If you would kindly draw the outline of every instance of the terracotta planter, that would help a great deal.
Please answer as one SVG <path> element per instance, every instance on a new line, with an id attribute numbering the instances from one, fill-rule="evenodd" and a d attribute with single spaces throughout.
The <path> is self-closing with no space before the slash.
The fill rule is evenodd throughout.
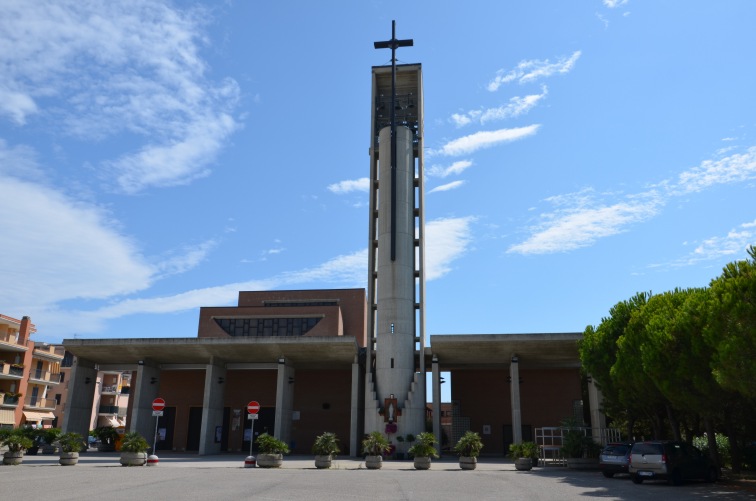
<path id="1" fill-rule="evenodd" d="M 332 464 L 332 455 L 315 455 L 315 464 L 316 468 L 321 469 L 326 469 L 331 468 Z"/>
<path id="2" fill-rule="evenodd" d="M 382 469 L 382 456 L 378 455 L 377 456 L 369 455 L 365 457 L 365 464 L 367 469 Z"/>
<path id="3" fill-rule="evenodd" d="M 471 457 L 459 456 L 459 462 L 460 468 L 464 470 L 472 470 L 476 469 L 477 463 L 477 457 Z"/>
<path id="4" fill-rule="evenodd" d="M 532 469 L 532 462 L 531 458 L 519 458 L 515 460 L 515 466 L 516 470 L 521 471 L 528 471 Z"/>
<path id="5" fill-rule="evenodd" d="M 261 468 L 279 468 L 282 466 L 283 458 L 283 454 L 267 454 L 259 453 L 257 456 L 257 466 Z"/>
<path id="6" fill-rule="evenodd" d="M 3 465 L 18 465 L 23 462 L 24 452 L 22 451 L 14 452 L 8 451 L 3 454 Z"/>
<path id="7" fill-rule="evenodd" d="M 69 465 L 77 465 L 79 458 L 79 452 L 60 452 L 59 463 L 64 466 Z"/>
<path id="8" fill-rule="evenodd" d="M 415 469 L 422 470 L 426 470 L 430 469 L 431 465 L 431 458 L 429 457 L 415 457 L 414 460 L 414 465 Z"/>
<path id="9" fill-rule="evenodd" d="M 146 452 L 132 452 L 122 451 L 120 458 L 120 464 L 123 466 L 142 466 L 146 464 L 147 460 L 147 456 Z"/>

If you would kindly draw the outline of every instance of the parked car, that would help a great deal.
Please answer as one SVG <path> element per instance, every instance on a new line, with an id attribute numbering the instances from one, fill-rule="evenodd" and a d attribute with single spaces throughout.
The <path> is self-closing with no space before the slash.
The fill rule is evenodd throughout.
<path id="1" fill-rule="evenodd" d="M 644 480 L 665 479 L 672 485 L 679 485 L 684 481 L 690 479 L 701 479 L 711 482 L 716 481 L 719 475 L 719 470 L 709 457 L 693 446 L 682 442 L 664 441 L 648 441 L 636 443 L 632 446 L 629 465 L 629 473 L 634 483 L 641 484 Z"/>
<path id="2" fill-rule="evenodd" d="M 608 443 L 602 450 L 599 457 L 599 468 L 605 477 L 610 478 L 619 473 L 628 473 L 628 467 L 632 443 Z"/>

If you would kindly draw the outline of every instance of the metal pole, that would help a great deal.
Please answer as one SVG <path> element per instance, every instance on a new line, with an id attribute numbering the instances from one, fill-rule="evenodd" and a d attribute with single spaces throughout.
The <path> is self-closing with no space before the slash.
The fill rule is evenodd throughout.
<path id="1" fill-rule="evenodd" d="M 159 416 L 156 416 L 155 434 L 154 435 L 153 445 L 152 454 L 156 456 L 156 445 L 158 429 Z"/>
<path id="2" fill-rule="evenodd" d="M 252 456 L 252 450 L 254 439 L 254 425 L 255 419 L 251 416 L 254 416 L 250 414 L 248 419 L 252 420 L 251 421 L 250 438 L 250 451 L 249 456 Z"/>

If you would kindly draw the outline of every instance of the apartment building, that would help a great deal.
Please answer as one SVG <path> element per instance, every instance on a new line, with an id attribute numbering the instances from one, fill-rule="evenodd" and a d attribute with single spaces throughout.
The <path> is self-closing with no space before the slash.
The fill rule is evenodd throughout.
<path id="1" fill-rule="evenodd" d="M 26 315 L 20 320 L 0 313 L 0 427 L 17 427 L 23 425 L 32 425 L 38 427 L 52 427 L 55 419 L 54 412 L 60 402 L 61 394 L 58 388 L 62 380 L 61 366 L 64 356 L 63 347 L 33 342 L 30 338 L 37 330 Z"/>

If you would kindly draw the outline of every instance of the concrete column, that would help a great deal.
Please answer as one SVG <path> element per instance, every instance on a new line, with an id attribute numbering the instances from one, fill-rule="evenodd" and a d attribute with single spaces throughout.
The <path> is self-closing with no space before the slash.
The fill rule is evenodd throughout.
<path id="1" fill-rule="evenodd" d="M 363 394 L 361 390 L 364 386 L 362 375 L 359 364 L 356 356 L 352 366 L 351 404 L 350 427 L 350 448 L 349 455 L 356 458 L 359 454 L 362 431 L 361 423 L 363 422 L 363 413 L 364 405 Z"/>
<path id="2" fill-rule="evenodd" d="M 97 374 L 94 362 L 76 357 L 70 373 L 69 390 L 63 419 L 62 430 L 66 432 L 77 432 L 83 437 L 87 437 L 90 429 L 90 423 L 96 388 Z"/>
<path id="3" fill-rule="evenodd" d="M 407 399 L 415 374 L 415 277 L 414 170 L 412 133 L 405 127 L 396 127 L 396 193 L 395 260 L 391 260 L 391 238 L 392 234 L 391 213 L 391 129 L 387 126 L 380 131 L 379 148 L 380 152 L 379 169 L 380 188 L 378 214 L 377 305 L 376 332 L 377 344 L 375 352 L 378 401 L 382 407 L 385 398 L 393 394 L 401 407 Z M 422 428 L 418 430 L 405 430 L 415 434 L 421 432 Z"/>
<path id="4" fill-rule="evenodd" d="M 436 449 L 440 455 L 442 440 L 441 417 L 441 393 L 440 370 L 438 359 L 434 354 L 432 361 L 432 394 L 433 426 L 433 431 L 437 442 Z"/>
<path id="5" fill-rule="evenodd" d="M 606 430 L 606 415 L 602 412 L 603 402 L 603 396 L 601 391 L 596 384 L 593 378 L 589 377 L 588 382 L 588 392 L 592 433 L 593 440 L 604 445 L 607 441 L 604 431 Z"/>
<path id="6" fill-rule="evenodd" d="M 159 396 L 160 378 L 161 372 L 160 368 L 152 361 L 146 359 L 140 361 L 136 373 L 136 380 L 132 387 L 132 396 L 133 402 L 132 406 L 131 421 L 128 423 L 129 431 L 138 431 L 151 445 L 154 438 L 155 428 L 155 419 L 152 415 L 152 402 Z M 170 398 L 162 397 L 166 399 L 166 405 L 171 407 Z"/>
<path id="7" fill-rule="evenodd" d="M 279 359 L 278 365 L 275 418 L 275 437 L 289 444 L 291 440 L 291 429 L 293 409 L 293 403 L 294 381 L 295 371 L 293 367 L 287 365 L 283 359 Z"/>
<path id="8" fill-rule="evenodd" d="M 521 412 L 519 378 L 519 359 L 517 355 L 513 355 L 511 360 L 510 369 L 510 376 L 511 382 L 510 387 L 513 439 L 513 443 L 518 444 L 522 442 L 522 427 Z"/>
<path id="9" fill-rule="evenodd" d="M 221 452 L 221 443 L 215 441 L 215 431 L 217 426 L 223 426 L 223 411 L 224 403 L 226 371 L 225 366 L 222 361 L 213 358 L 206 368 L 203 402 L 202 427 L 200 436 L 199 455 L 218 454 Z"/>

